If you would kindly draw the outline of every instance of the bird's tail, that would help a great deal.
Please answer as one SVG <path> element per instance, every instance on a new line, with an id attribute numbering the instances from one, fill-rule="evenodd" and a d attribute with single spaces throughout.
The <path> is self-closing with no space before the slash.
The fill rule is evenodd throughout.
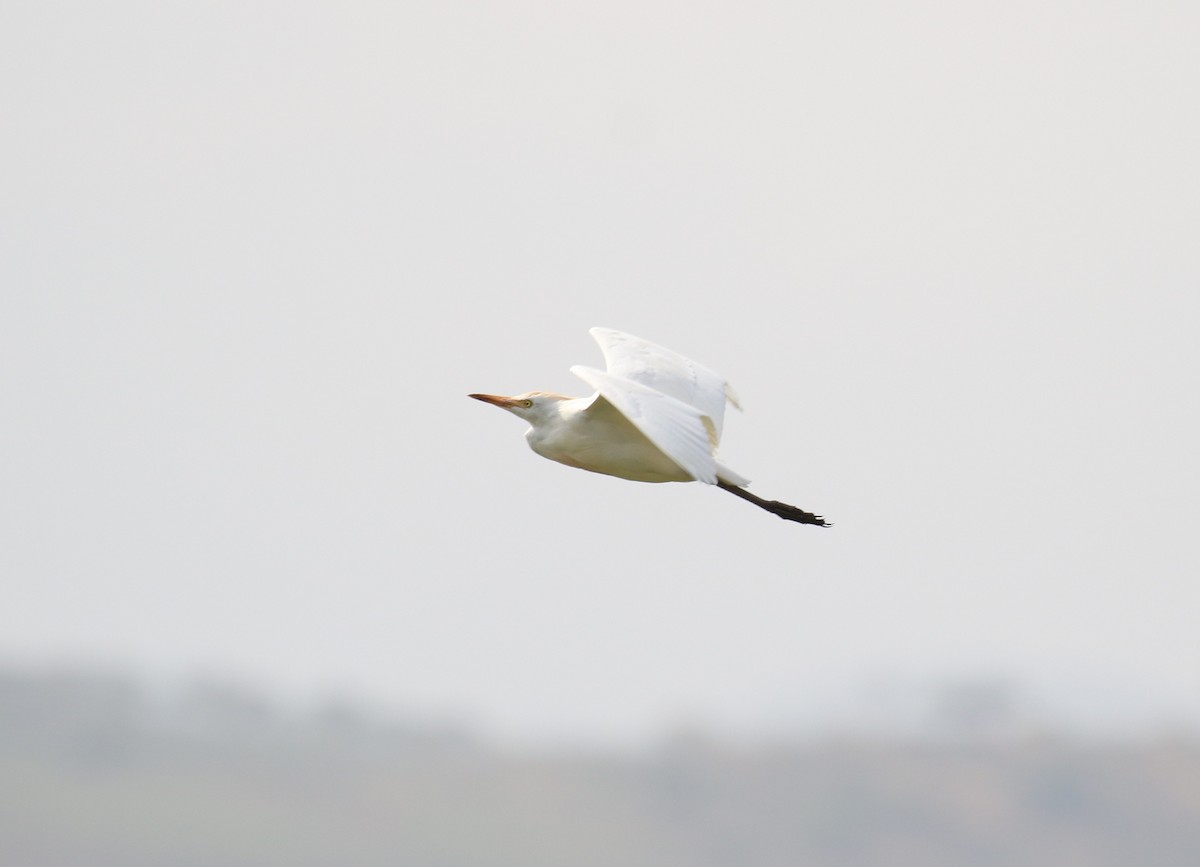
<path id="1" fill-rule="evenodd" d="M 741 476 L 719 462 L 716 463 L 718 483 L 724 483 L 738 487 L 744 487 L 750 484 L 749 480 Z"/>

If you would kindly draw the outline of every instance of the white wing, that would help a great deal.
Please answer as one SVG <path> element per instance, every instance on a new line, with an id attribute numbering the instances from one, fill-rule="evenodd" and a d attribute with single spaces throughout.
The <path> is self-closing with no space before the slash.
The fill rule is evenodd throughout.
<path id="1" fill-rule="evenodd" d="M 592 328 L 590 332 L 600 346 L 607 364 L 607 372 L 576 365 L 570 370 L 594 388 L 658 448 L 697 480 L 709 484 L 717 483 L 718 467 L 714 454 L 720 439 L 726 400 L 740 409 L 732 391 L 722 377 L 705 367 L 671 350 L 612 329 Z M 746 482 L 722 466 L 721 473 L 738 483 Z"/>
<path id="2" fill-rule="evenodd" d="M 700 364 L 675 352 L 645 340 L 608 328 L 594 327 L 589 331 L 602 350 L 609 375 L 622 377 L 666 395 L 698 410 L 709 419 L 715 432 L 714 447 L 718 444 L 722 430 L 726 400 L 741 410 L 736 396 L 724 378 Z"/>
<path id="3" fill-rule="evenodd" d="M 576 364 L 570 370 L 598 391 L 599 397 L 609 402 L 655 446 L 697 480 L 709 484 L 717 483 L 717 466 L 714 456 L 716 433 L 709 418 L 698 409 L 676 398 L 631 379 Z"/>

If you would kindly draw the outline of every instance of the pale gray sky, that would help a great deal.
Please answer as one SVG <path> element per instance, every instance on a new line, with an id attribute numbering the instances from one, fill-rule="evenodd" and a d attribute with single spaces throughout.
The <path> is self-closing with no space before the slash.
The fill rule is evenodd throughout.
<path id="1" fill-rule="evenodd" d="M 258 680 L 299 697 L 343 689 L 421 713 L 458 714 L 516 736 L 629 737 L 684 718 L 756 726 L 829 719 L 862 683 L 1002 675 L 1094 722 L 1200 714 L 1197 310 L 1200 305 L 1200 12 L 1187 2 L 871 3 L 813 3 L 7 3 L 0 15 L 0 520 L 0 656 L 29 663 L 93 660 L 157 675 L 212 670 Z M 723 458 L 765 494 L 829 516 L 832 531 L 791 525 L 701 485 L 640 485 L 569 470 L 530 453 L 517 420 L 464 397 L 469 391 L 584 390 L 566 368 L 601 361 L 585 330 L 594 324 L 623 329 L 687 353 L 731 378 L 747 410 L 728 418 Z"/>

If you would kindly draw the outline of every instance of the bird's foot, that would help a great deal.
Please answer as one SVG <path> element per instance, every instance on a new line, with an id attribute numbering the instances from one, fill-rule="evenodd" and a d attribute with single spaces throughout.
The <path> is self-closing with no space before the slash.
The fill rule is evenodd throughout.
<path id="1" fill-rule="evenodd" d="M 782 519 L 828 528 L 832 526 L 820 516 L 780 501 L 768 501 L 770 506 L 768 510 Z"/>

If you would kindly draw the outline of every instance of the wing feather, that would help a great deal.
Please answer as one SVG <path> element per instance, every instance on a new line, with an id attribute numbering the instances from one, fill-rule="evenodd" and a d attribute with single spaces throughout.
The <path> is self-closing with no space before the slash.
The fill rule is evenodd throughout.
<path id="1" fill-rule="evenodd" d="M 576 364 L 570 371 L 595 389 L 659 449 L 697 480 L 709 484 L 717 484 L 717 469 L 710 432 L 711 421 L 698 408 L 636 380 Z"/>
<path id="2" fill-rule="evenodd" d="M 713 447 L 720 443 L 726 401 L 741 410 L 736 396 L 723 377 L 691 359 L 653 343 L 613 329 L 594 327 L 589 332 L 602 349 L 609 375 L 621 377 L 661 393 L 694 408 L 710 420 Z"/>

